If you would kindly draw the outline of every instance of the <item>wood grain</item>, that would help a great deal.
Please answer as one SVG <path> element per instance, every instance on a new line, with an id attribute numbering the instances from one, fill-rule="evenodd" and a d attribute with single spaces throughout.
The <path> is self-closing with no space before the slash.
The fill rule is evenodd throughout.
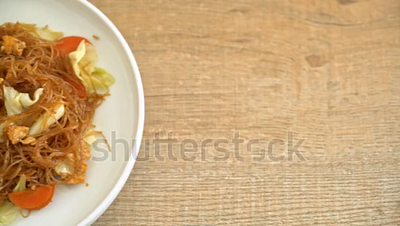
<path id="1" fill-rule="evenodd" d="M 90 0 L 115 23 L 131 46 L 141 70 L 146 102 L 146 116 L 144 138 L 140 157 L 126 185 L 118 197 L 95 225 L 344 225 L 400 225 L 400 1 L 396 0 L 223 0 Z M 266 141 L 249 150 L 243 144 L 239 146 L 240 159 L 235 157 L 235 149 L 231 143 L 220 146 L 227 148 L 227 152 L 218 151 L 211 144 L 186 155 L 196 158 L 190 161 L 182 155 L 180 141 L 191 139 L 201 142 L 207 139 L 231 139 L 236 133 L 246 142 L 255 139 Z M 287 142 L 288 133 L 292 133 L 294 142 L 305 139 L 298 152 L 307 160 L 302 162 L 298 156 L 277 161 L 268 158 L 258 161 L 269 140 L 278 139 Z M 178 141 L 169 151 L 165 145 L 157 152 L 153 140 L 157 136 Z M 273 155 L 288 154 L 282 144 L 274 151 Z M 230 154 L 226 160 L 215 159 L 225 154 Z"/>

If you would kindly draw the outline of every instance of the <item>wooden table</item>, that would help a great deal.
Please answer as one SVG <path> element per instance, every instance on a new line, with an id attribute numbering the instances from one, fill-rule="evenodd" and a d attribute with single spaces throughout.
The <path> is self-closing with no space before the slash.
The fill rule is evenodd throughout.
<path id="1" fill-rule="evenodd" d="M 122 192 L 95 225 L 212 225 L 216 224 L 265 225 L 400 225 L 400 0 L 394 0 L 133 0 L 90 0 L 115 23 L 130 44 L 141 70 L 146 102 L 146 117 L 143 145 L 138 161 Z M 160 144 L 160 142 L 170 141 L 171 145 Z"/>

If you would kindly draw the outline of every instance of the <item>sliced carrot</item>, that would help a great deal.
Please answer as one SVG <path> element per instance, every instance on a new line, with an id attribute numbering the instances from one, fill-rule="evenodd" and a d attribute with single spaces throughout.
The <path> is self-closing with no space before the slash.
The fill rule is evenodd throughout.
<path id="1" fill-rule="evenodd" d="M 21 208 L 29 210 L 37 210 L 42 208 L 48 205 L 51 201 L 54 194 L 55 188 L 54 183 L 53 185 L 49 185 L 36 187 L 36 189 L 34 190 L 29 189 L 21 191 L 9 193 L 8 197 L 12 203 Z"/>
<path id="2" fill-rule="evenodd" d="M 74 78 L 70 76 L 69 77 L 65 76 L 63 76 L 64 81 L 68 82 L 70 84 L 76 89 L 77 95 L 81 98 L 86 99 L 87 97 L 87 92 L 85 87 L 80 81 L 78 78 Z"/>
<path id="3" fill-rule="evenodd" d="M 90 43 L 87 39 L 82 37 L 76 36 L 68 36 L 63 38 L 62 38 L 57 41 L 55 47 L 58 51 L 61 56 L 65 56 L 72 52 L 77 50 L 78 47 L 82 40 L 84 40 L 89 43 Z"/>

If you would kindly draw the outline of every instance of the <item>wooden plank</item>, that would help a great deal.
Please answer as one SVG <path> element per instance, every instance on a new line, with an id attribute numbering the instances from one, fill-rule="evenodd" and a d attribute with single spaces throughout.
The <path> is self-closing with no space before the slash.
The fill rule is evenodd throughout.
<path id="1" fill-rule="evenodd" d="M 156 0 L 90 0 L 115 23 L 130 44 L 141 70 L 146 100 L 146 117 L 144 139 L 139 161 L 120 195 L 95 225 L 209 225 L 220 224 L 263 225 L 400 225 L 400 219 L 400 36 L 400 1 L 396 0 L 298 0 L 254 0 L 250 1 L 216 0 Z M 185 155 L 196 159 L 190 161 L 182 155 L 181 143 L 193 138 L 199 146 L 205 139 L 213 139 L 213 143 Z M 158 155 L 154 142 L 157 132 L 161 138 L 177 139 L 170 150 L 163 144 Z M 301 140 L 305 140 L 290 160 L 287 152 L 288 134 L 293 137 L 293 145 Z M 235 133 L 245 142 L 238 147 L 239 159 L 232 144 Z M 217 150 L 212 146 L 219 140 L 230 142 L 222 145 L 227 151 Z M 275 139 L 282 140 L 286 145 L 276 143 L 272 151 L 268 153 L 268 145 Z M 260 138 L 264 143 L 253 145 L 249 151 L 245 144 Z M 284 160 L 273 159 L 282 153 Z M 263 153 L 267 153 L 263 160 L 258 160 Z"/>

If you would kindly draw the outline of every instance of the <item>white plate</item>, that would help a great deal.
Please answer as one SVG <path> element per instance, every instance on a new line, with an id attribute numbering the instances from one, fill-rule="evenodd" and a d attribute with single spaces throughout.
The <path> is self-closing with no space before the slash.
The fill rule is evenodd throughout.
<path id="1" fill-rule="evenodd" d="M 20 217 L 11 225 L 87 225 L 95 221 L 107 208 L 119 193 L 129 176 L 134 164 L 142 136 L 144 120 L 144 100 L 141 79 L 137 65 L 129 47 L 120 33 L 107 17 L 91 4 L 85 1 L 71 0 L 0 0 L 0 23 L 17 21 L 42 25 L 48 24 L 53 30 L 63 31 L 65 36 L 74 35 L 86 37 L 94 44 L 99 56 L 97 65 L 106 69 L 116 78 L 116 82 L 111 89 L 111 95 L 96 112 L 94 123 L 105 135 L 110 143 L 117 139 L 130 140 L 130 145 L 125 147 L 121 144 L 116 144 L 111 153 L 92 150 L 92 154 L 97 157 L 102 157 L 104 153 L 108 155 L 105 160 L 89 160 L 86 180 L 89 186 L 82 185 L 72 186 L 57 186 L 53 201 L 44 209 L 37 211 L 33 211 L 29 217 L 25 219 Z M 93 40 L 92 35 L 100 36 L 100 40 Z M 112 130 L 117 135 L 112 140 Z M 131 143 L 136 139 L 136 144 Z M 130 153 L 129 158 L 125 155 Z"/>

